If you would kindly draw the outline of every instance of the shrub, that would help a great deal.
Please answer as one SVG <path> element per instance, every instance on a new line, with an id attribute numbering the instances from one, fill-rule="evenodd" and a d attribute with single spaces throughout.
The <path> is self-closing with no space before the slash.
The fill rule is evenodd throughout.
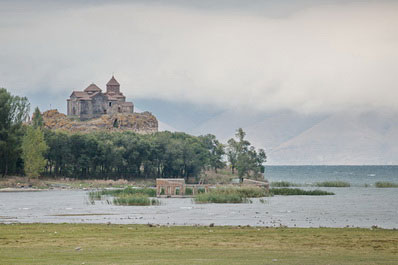
<path id="1" fill-rule="evenodd" d="M 272 188 L 271 190 L 270 188 L 270 193 L 274 195 L 306 195 L 313 196 L 330 195 L 334 195 L 334 193 L 320 190 L 313 190 L 309 191 L 296 188 L 295 189 L 289 188 Z"/>

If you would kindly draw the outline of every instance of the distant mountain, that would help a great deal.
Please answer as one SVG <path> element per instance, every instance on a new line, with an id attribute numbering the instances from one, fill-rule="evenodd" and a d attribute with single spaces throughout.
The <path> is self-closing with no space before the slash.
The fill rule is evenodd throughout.
<path id="1" fill-rule="evenodd" d="M 241 127 L 247 132 L 248 138 L 256 147 L 266 148 L 268 158 L 268 164 L 281 165 L 318 165 L 323 164 L 330 165 L 334 164 L 345 165 L 378 164 L 398 164 L 398 113 L 387 111 L 347 112 L 330 115 L 306 115 L 288 111 L 254 115 L 244 111 L 226 111 L 202 123 L 190 132 L 197 135 L 208 133 L 214 134 L 224 142 L 231 138 L 237 128 Z"/>
<path id="2" fill-rule="evenodd" d="M 348 112 L 335 114 L 325 119 L 293 138 L 279 145 L 269 153 L 269 160 L 270 164 L 287 164 L 291 165 L 310 164 L 323 164 L 330 165 L 334 164 L 345 165 L 380 164 L 398 164 L 398 113 L 386 112 Z"/>

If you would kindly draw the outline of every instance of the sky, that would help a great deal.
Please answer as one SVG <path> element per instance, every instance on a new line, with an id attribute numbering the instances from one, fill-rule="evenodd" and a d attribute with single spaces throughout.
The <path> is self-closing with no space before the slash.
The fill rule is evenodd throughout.
<path id="1" fill-rule="evenodd" d="M 141 109 L 154 110 L 155 114 L 167 120 L 177 119 L 180 110 L 193 119 L 206 119 L 223 110 L 236 109 L 257 112 L 285 110 L 303 113 L 330 113 L 352 109 L 387 108 L 397 110 L 398 85 L 398 1 L 349 1 L 337 0 L 315 1 L 309 0 L 267 1 L 209 0 L 195 1 L 183 0 L 159 1 L 75 1 L 36 1 L 0 1 L 0 87 L 5 87 L 14 94 L 28 96 L 33 108 L 38 105 L 41 109 L 58 108 L 61 112 L 66 112 L 66 100 L 73 90 L 82 90 L 93 82 L 103 89 L 113 73 L 121 85 L 121 91 Z"/>

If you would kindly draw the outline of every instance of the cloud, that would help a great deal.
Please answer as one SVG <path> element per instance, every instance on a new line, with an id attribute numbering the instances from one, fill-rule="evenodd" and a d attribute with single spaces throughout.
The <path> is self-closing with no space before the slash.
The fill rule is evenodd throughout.
<path id="1" fill-rule="evenodd" d="M 0 17 L 0 35 L 5 36 L 0 43 L 0 79 L 6 87 L 19 93 L 46 93 L 70 95 L 71 90 L 80 90 L 93 81 L 103 88 L 113 71 L 122 85 L 122 89 L 129 98 L 148 98 L 205 104 L 227 109 L 240 108 L 262 111 L 285 109 L 303 112 L 330 112 L 350 108 L 397 108 L 398 60 L 398 4 L 393 2 L 323 5 L 298 10 L 285 16 L 275 17 L 228 10 L 210 10 L 124 3 L 77 7 L 38 12 L 3 11 Z"/>

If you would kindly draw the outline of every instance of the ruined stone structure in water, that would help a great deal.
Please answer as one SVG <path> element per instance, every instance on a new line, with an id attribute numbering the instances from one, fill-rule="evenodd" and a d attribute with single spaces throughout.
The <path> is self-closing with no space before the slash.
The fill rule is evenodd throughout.
<path id="1" fill-rule="evenodd" d="M 134 106 L 132 102 L 126 102 L 126 98 L 120 90 L 120 84 L 113 76 L 107 84 L 105 93 L 96 85 L 94 83 L 90 85 L 83 91 L 73 91 L 69 99 L 67 99 L 67 115 L 78 117 L 82 120 L 97 118 L 105 114 L 130 113 L 134 113 Z"/>

